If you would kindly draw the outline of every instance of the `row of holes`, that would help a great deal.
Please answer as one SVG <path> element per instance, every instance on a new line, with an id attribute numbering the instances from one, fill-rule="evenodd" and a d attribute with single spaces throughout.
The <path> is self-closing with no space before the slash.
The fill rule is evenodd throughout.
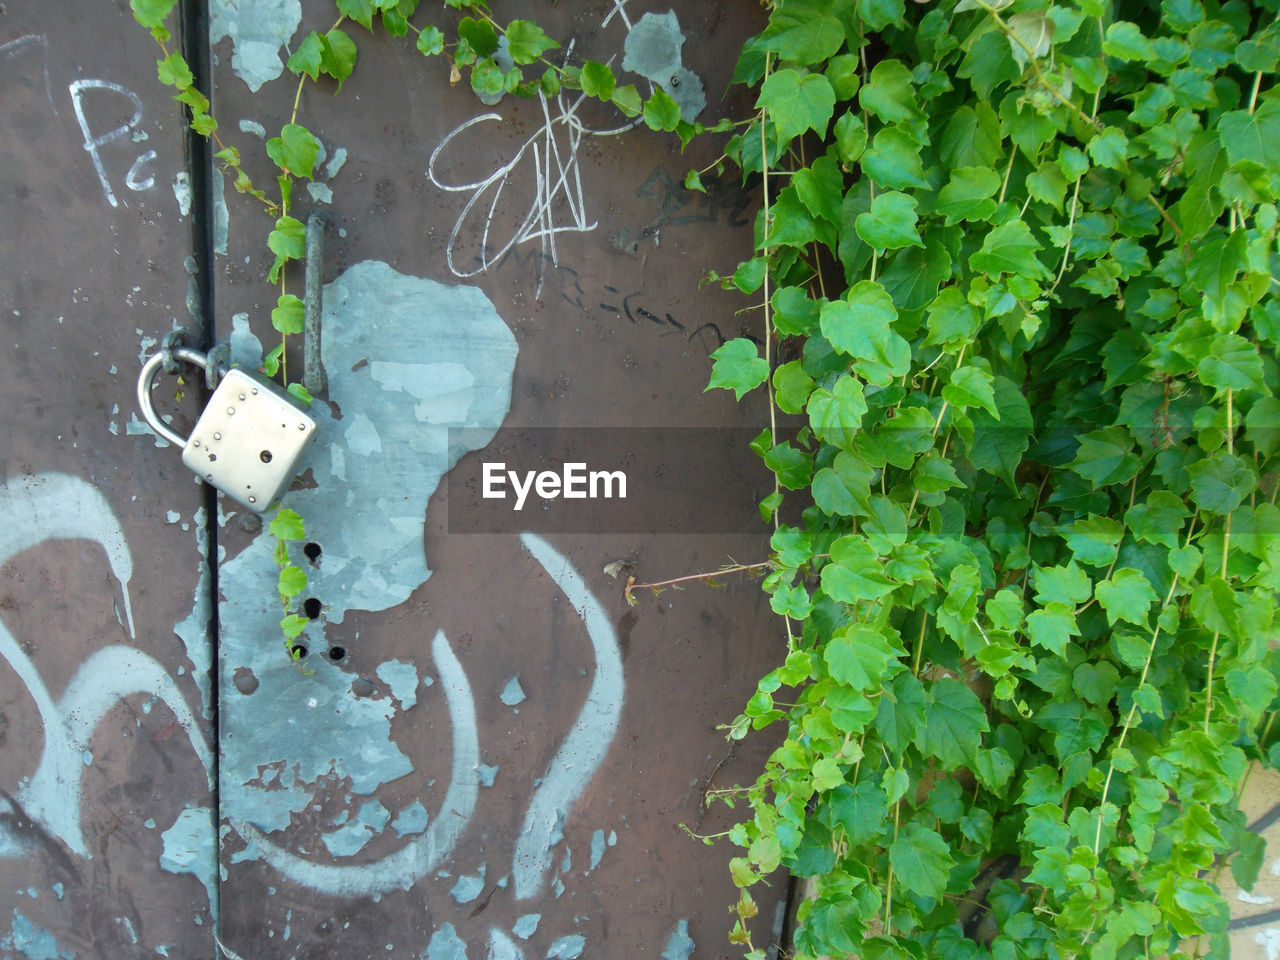
<path id="1" fill-rule="evenodd" d="M 312 597 L 303 601 L 303 612 L 311 620 L 316 620 L 322 611 L 322 603 L 318 598 Z M 307 542 L 303 549 L 304 554 L 313 566 L 317 566 L 322 553 L 322 547 L 317 542 Z M 328 655 L 331 660 L 336 662 L 342 660 L 346 654 L 345 647 L 335 646 L 329 649 Z M 290 652 L 301 658 L 307 657 L 309 651 L 305 644 L 295 643 L 290 646 Z"/>

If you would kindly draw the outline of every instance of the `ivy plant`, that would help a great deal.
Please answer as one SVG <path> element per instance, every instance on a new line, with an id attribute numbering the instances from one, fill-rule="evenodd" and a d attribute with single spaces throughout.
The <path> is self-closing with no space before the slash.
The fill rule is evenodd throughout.
<path id="1" fill-rule="evenodd" d="M 1228 909 L 1216 882 L 1224 869 L 1251 888 L 1264 854 L 1238 803 L 1252 764 L 1280 761 L 1273 725 L 1280 654 L 1269 646 L 1280 579 L 1280 511 L 1276 508 L 1280 413 L 1277 199 L 1280 195 L 1280 32 L 1275 3 L 1135 2 L 781 0 L 738 58 L 735 80 L 756 88 L 758 117 L 730 141 L 726 159 L 764 187 L 753 256 L 725 282 L 764 300 L 762 344 L 740 337 L 717 349 L 710 388 L 767 391 L 775 422 L 755 442 L 777 484 L 761 511 L 772 525 L 773 569 L 762 582 L 786 628 L 786 648 L 729 730 L 734 739 L 776 724 L 781 742 L 754 784 L 716 794 L 750 813 L 727 836 L 742 849 L 731 864 L 743 920 L 755 913 L 750 891 L 780 867 L 809 880 L 794 939 L 795 957 L 1225 957 Z M 741 922 L 733 935 L 753 960 L 765 957 Z"/>

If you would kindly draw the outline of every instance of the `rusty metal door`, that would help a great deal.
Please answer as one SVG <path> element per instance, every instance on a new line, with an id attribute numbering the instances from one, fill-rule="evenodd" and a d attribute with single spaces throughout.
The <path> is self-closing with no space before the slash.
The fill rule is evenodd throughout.
<path id="1" fill-rule="evenodd" d="M 183 123 L 156 84 L 151 42 L 126 13 L 108 4 L 75 12 L 35 2 L 0 5 L 0 306 L 0 387 L 5 401 L 0 438 L 0 946 L 5 957 L 210 956 L 216 901 L 210 569 L 204 560 L 210 519 L 206 494 L 139 420 L 133 397 L 139 361 L 173 325 L 193 323 L 187 304 L 195 225 Z"/>

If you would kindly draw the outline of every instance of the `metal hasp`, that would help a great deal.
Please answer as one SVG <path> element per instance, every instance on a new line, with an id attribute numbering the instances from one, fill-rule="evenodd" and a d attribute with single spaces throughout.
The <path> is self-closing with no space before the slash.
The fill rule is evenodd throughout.
<path id="1" fill-rule="evenodd" d="M 298 471 L 304 451 L 315 435 L 316 423 L 304 413 L 272 382 L 254 372 L 235 367 L 225 373 L 188 438 L 179 435 L 156 415 L 150 396 L 155 375 L 165 361 L 163 352 L 146 360 L 138 381 L 138 404 L 146 420 L 159 435 L 182 448 L 183 462 L 199 476 L 251 511 L 264 512 L 282 495 Z M 172 351 L 173 357 L 208 369 L 208 356 L 192 348 L 180 347 Z"/>

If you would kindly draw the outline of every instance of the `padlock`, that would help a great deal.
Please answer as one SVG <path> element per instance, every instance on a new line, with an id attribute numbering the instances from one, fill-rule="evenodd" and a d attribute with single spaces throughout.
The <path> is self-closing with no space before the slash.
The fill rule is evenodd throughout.
<path id="1" fill-rule="evenodd" d="M 143 366 L 138 383 L 138 404 L 147 422 L 161 437 L 182 448 L 182 461 L 204 480 L 252 511 L 264 512 L 281 496 L 300 469 L 300 461 L 317 428 L 314 421 L 298 409 L 288 395 L 267 378 L 235 366 L 224 373 L 188 439 L 180 435 L 157 417 L 150 398 L 154 377 L 164 361 L 164 353 L 150 357 Z M 208 356 L 191 347 L 173 348 L 172 357 L 208 369 Z"/>

